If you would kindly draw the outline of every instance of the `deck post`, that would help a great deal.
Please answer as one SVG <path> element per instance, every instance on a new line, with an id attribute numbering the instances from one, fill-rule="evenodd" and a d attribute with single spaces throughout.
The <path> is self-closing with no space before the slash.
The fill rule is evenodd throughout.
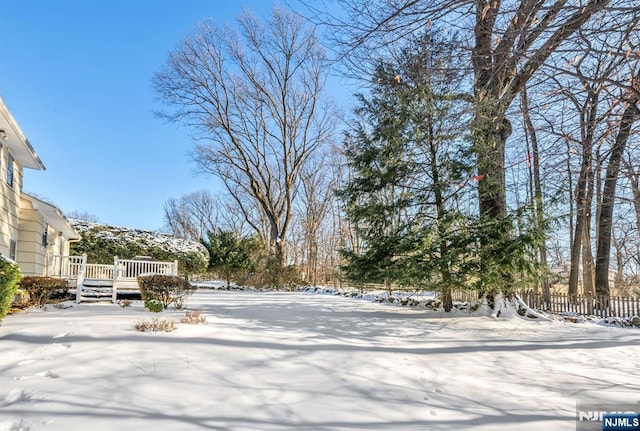
<path id="1" fill-rule="evenodd" d="M 118 256 L 114 256 L 113 277 L 112 298 L 112 303 L 116 303 L 117 301 L 117 284 L 118 280 L 119 264 L 119 260 Z"/>
<path id="2" fill-rule="evenodd" d="M 85 276 L 87 257 L 86 252 L 82 256 L 81 264 L 77 275 L 76 284 L 76 303 L 80 303 L 81 301 L 84 280 Z"/>

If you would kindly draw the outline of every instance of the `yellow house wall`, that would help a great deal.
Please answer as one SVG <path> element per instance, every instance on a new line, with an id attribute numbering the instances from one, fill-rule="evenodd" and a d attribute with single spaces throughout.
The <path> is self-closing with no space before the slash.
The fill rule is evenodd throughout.
<path id="1" fill-rule="evenodd" d="M 19 238 L 17 252 L 17 262 L 21 269 L 23 275 L 46 275 L 46 270 L 47 248 L 42 245 L 42 238 L 45 222 L 42 216 L 31 204 L 28 200 L 21 198 L 21 207 L 19 210 Z"/>
<path id="2" fill-rule="evenodd" d="M 0 150 L 0 253 L 8 258 L 11 239 L 18 241 L 18 247 L 20 242 L 19 235 L 19 224 L 18 219 L 20 196 L 23 178 L 22 171 L 22 167 L 18 161 L 14 161 L 14 173 L 13 186 L 11 187 L 6 183 L 7 173 L 8 148 L 3 144 Z"/>

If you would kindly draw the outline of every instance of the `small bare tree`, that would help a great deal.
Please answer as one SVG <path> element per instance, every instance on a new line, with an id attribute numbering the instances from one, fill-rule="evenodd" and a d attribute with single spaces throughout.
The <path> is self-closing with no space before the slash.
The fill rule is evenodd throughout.
<path id="1" fill-rule="evenodd" d="M 207 236 L 207 232 L 213 232 L 218 225 L 218 199 L 212 195 L 209 191 L 203 190 L 184 195 L 179 198 L 171 198 L 164 204 L 164 213 L 165 229 L 169 231 L 175 236 L 195 241 L 200 241 Z"/>
<path id="2" fill-rule="evenodd" d="M 317 41 L 313 29 L 309 29 L 300 16 L 276 7 L 265 25 L 247 11 L 237 19 L 237 28 L 220 28 L 211 23 L 201 24 L 195 34 L 187 38 L 170 54 L 166 64 L 153 78 L 158 97 L 171 108 L 159 114 L 167 120 L 186 124 L 198 130 L 200 139 L 193 153 L 193 158 L 200 170 L 220 177 L 252 227 L 261 235 L 263 218 L 268 224 L 268 242 L 276 258 L 283 260 L 287 235 L 293 216 L 293 206 L 301 172 L 311 155 L 329 139 L 335 125 L 333 113 L 321 98 L 328 67 L 325 53 Z"/>
<path id="3" fill-rule="evenodd" d="M 335 197 L 335 178 L 331 176 L 330 168 L 327 164 L 325 155 L 314 167 L 303 170 L 302 177 L 302 192 L 300 197 L 301 211 L 301 221 L 304 232 L 306 251 L 305 249 L 307 268 L 307 272 L 308 281 L 316 286 L 318 279 L 319 249 L 319 236 L 322 224 L 329 213 L 332 201 Z"/>
<path id="4" fill-rule="evenodd" d="M 206 240 L 209 232 L 214 232 L 218 230 L 233 232 L 238 239 L 250 233 L 249 227 L 245 221 L 245 217 L 233 198 L 226 194 L 213 194 L 205 189 L 183 195 L 178 198 L 171 198 L 164 203 L 164 230 L 169 232 L 178 237 L 196 241 Z"/>
<path id="5" fill-rule="evenodd" d="M 99 217 L 94 214 L 87 211 L 79 210 L 73 210 L 66 213 L 67 218 L 82 220 L 97 223 L 101 222 L 100 221 Z"/>

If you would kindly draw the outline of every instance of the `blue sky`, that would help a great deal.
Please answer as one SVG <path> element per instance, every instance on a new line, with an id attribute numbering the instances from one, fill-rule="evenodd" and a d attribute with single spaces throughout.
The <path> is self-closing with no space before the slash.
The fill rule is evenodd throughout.
<path id="1" fill-rule="evenodd" d="M 46 171 L 25 170 L 25 190 L 53 203 L 65 211 L 79 210 L 94 214 L 104 223 L 155 230 L 163 224 L 163 205 L 167 199 L 201 189 L 220 190 L 215 178 L 194 175 L 188 155 L 191 145 L 189 130 L 165 123 L 153 115 L 153 110 L 161 107 L 155 102 L 151 81 L 153 74 L 161 67 L 168 53 L 185 36 L 193 31 L 197 22 L 210 17 L 221 23 L 233 21 L 244 5 L 263 16 L 274 4 L 270 1 L 159 0 L 4 0 L 2 6 L 2 25 L 0 29 L 0 94 L 47 167 Z"/>

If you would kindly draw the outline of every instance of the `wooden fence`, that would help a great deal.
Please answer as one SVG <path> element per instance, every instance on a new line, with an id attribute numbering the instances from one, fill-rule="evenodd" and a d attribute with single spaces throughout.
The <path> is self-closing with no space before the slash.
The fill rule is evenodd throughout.
<path id="1" fill-rule="evenodd" d="M 522 300 L 534 309 L 556 313 L 574 313 L 582 315 L 594 315 L 600 317 L 625 317 L 640 316 L 640 298 L 625 297 L 586 296 L 580 295 L 571 297 L 565 294 L 552 294 L 547 302 L 542 295 L 531 291 L 520 293 Z"/>
<path id="2" fill-rule="evenodd" d="M 451 293 L 453 301 L 468 302 L 477 302 L 480 298 L 478 290 L 453 290 Z"/>

